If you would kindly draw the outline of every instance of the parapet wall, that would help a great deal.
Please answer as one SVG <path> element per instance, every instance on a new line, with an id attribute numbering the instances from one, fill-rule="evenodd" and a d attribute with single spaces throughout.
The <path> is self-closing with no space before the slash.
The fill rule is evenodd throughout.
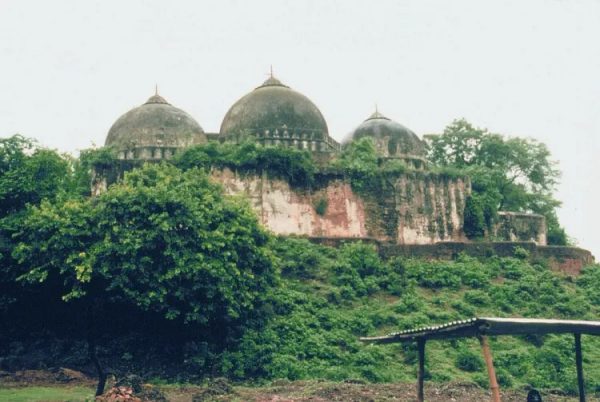
<path id="1" fill-rule="evenodd" d="M 243 174 L 227 169 L 215 169 L 210 174 L 221 183 L 229 194 L 245 194 L 264 226 L 279 235 L 300 235 L 312 237 L 369 238 L 400 244 L 431 244 L 441 241 L 465 241 L 463 230 L 463 214 L 466 197 L 470 189 L 468 178 L 449 178 L 429 173 L 405 173 L 375 180 L 359 193 L 354 190 L 349 180 L 338 174 L 320 174 L 317 178 L 317 185 L 311 188 L 293 188 L 287 181 L 269 177 L 265 174 Z"/>
<path id="2" fill-rule="evenodd" d="M 251 135 L 259 143 L 264 146 L 284 146 L 292 148 L 307 150 L 314 153 L 339 153 L 341 150 L 341 146 L 336 140 L 320 131 L 289 128 L 280 128 L 274 127 L 270 129 L 265 129 L 255 132 L 250 131 L 236 134 L 214 135 L 207 135 L 208 140 L 225 141 L 229 142 L 238 143 L 248 139 Z"/>
<path id="3" fill-rule="evenodd" d="M 530 261 L 543 260 L 547 262 L 551 269 L 571 275 L 578 275 L 582 268 L 595 262 L 594 256 L 588 251 L 580 248 L 563 246 L 539 246 L 532 242 L 474 242 L 470 243 L 460 242 L 442 242 L 434 244 L 420 245 L 403 245 L 381 242 L 376 239 L 364 239 L 365 242 L 373 244 L 377 247 L 382 258 L 400 257 L 439 260 L 453 260 L 461 253 L 478 258 L 488 258 L 493 256 L 506 257 L 514 257 L 516 248 L 522 248 L 528 252 Z M 346 242 L 357 241 L 353 239 L 327 238 L 311 238 L 310 240 L 316 243 L 336 247 Z"/>
<path id="4" fill-rule="evenodd" d="M 541 215 L 528 213 L 507 212 L 503 211 L 498 213 L 498 221 L 494 227 L 491 234 L 493 238 L 502 241 L 508 241 L 512 242 L 519 241 L 529 241 L 537 243 L 539 245 L 547 245 L 547 231 L 545 217 Z"/>

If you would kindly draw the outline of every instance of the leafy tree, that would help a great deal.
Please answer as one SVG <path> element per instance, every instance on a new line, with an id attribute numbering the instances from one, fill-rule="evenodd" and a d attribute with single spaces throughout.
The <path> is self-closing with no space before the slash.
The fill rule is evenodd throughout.
<path id="1" fill-rule="evenodd" d="M 16 135 L 5 139 L 0 139 L 0 217 L 5 217 L 11 214 L 24 210 L 25 206 L 29 204 L 36 205 L 43 199 L 52 199 L 69 187 L 70 173 L 70 164 L 68 159 L 63 157 L 54 151 L 38 147 L 35 142 L 20 135 Z"/>
<path id="2" fill-rule="evenodd" d="M 366 175 L 376 171 L 378 167 L 378 157 L 374 142 L 371 138 L 365 137 L 347 144 L 337 160 L 333 162 L 333 166 L 341 168 L 349 172 Z"/>
<path id="3" fill-rule="evenodd" d="M 242 199 L 224 196 L 221 187 L 211 182 L 203 171 L 196 169 L 183 172 L 173 166 L 166 165 L 148 165 L 128 173 L 123 182 L 112 186 L 98 198 L 70 199 L 62 203 L 43 202 L 32 210 L 16 236 L 20 242 L 13 254 L 28 271 L 19 279 L 34 284 L 58 279 L 63 285 L 63 301 L 83 301 L 92 322 L 95 310 L 107 301 L 131 304 L 144 311 L 158 312 L 166 318 L 209 329 L 223 345 L 228 341 L 231 329 L 246 322 L 266 292 L 276 282 L 276 272 L 268 245 L 269 235 L 259 226 L 254 214 Z M 98 366 L 101 378 L 98 393 L 103 389 L 104 375 L 97 361 L 92 355 Z M 95 336 L 94 330 L 90 330 L 90 342 Z"/>
<path id="4" fill-rule="evenodd" d="M 59 198 L 64 197 L 71 189 L 72 167 L 70 159 L 59 154 L 55 151 L 42 148 L 34 141 L 19 135 L 14 136 L 0 139 L 0 312 L 4 313 L 17 308 L 17 302 L 26 300 L 32 297 L 31 292 L 25 292 L 13 282 L 22 272 L 11 256 L 15 243 L 13 239 L 13 234 L 20 229 L 27 214 L 27 205 L 37 205 L 43 200 L 55 201 Z"/>
<path id="5" fill-rule="evenodd" d="M 464 231 L 468 238 L 480 238 L 484 236 L 485 220 L 482 203 L 479 197 L 468 196 L 466 200 L 464 212 Z"/>
<path id="6" fill-rule="evenodd" d="M 78 158 L 72 160 L 73 168 L 73 175 L 71 193 L 75 195 L 86 196 L 90 196 L 91 194 L 92 174 L 94 169 L 100 169 L 111 168 L 117 160 L 114 151 L 111 147 L 102 147 L 97 149 L 86 149 L 81 151 Z"/>
<path id="7" fill-rule="evenodd" d="M 553 244 L 565 244 L 566 236 L 557 219 L 556 209 L 561 203 L 552 196 L 560 174 L 545 144 L 532 139 L 508 138 L 489 132 L 485 129 L 477 128 L 464 120 L 456 120 L 447 127 L 441 135 L 429 136 L 429 161 L 438 166 L 447 166 L 462 169 L 472 178 L 473 199 L 481 209 L 486 225 L 490 226 L 496 218 L 497 211 L 501 210 L 534 212 L 544 215 L 547 221 L 549 241 Z"/>
<path id="8" fill-rule="evenodd" d="M 341 170 L 350 177 L 352 186 L 357 191 L 362 191 L 369 187 L 378 174 L 379 164 L 379 159 L 377 154 L 375 145 L 372 139 L 367 137 L 363 137 L 346 145 L 339 157 L 331 162 L 332 168 Z"/>

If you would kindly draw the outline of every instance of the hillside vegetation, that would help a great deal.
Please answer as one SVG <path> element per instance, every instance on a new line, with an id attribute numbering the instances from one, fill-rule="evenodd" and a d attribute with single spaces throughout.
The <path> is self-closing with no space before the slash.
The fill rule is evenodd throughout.
<path id="1" fill-rule="evenodd" d="M 461 254 L 456 261 L 429 261 L 397 258 L 383 262 L 373 246 L 361 243 L 349 243 L 338 249 L 314 244 L 304 239 L 274 238 L 270 245 L 281 273 L 280 282 L 269 291 L 255 316 L 260 318 L 247 323 L 242 335 L 222 348 L 216 343 L 220 329 L 211 334 L 193 333 L 177 325 L 165 323 L 170 341 L 159 332 L 128 332 L 106 323 L 106 330 L 100 338 L 102 360 L 117 373 L 133 372 L 162 381 L 197 381 L 207 377 L 222 376 L 245 383 L 260 384 L 277 379 L 301 380 L 316 379 L 336 381 L 359 380 L 370 382 L 412 382 L 416 377 L 416 349 L 415 344 L 365 345 L 358 341 L 359 336 L 382 334 L 415 327 L 478 316 L 538 317 L 580 319 L 597 319 L 600 311 L 600 265 L 588 266 L 577 280 L 549 270 L 543 261 L 529 263 L 525 251 L 517 248 L 513 258 L 489 258 L 482 261 Z M 568 335 L 492 337 L 491 342 L 499 382 L 502 388 L 519 388 L 528 385 L 543 389 L 559 389 L 571 394 L 576 392 L 573 336 Z M 446 341 L 432 341 L 427 344 L 427 380 L 434 382 L 468 381 L 487 388 L 487 377 L 478 342 L 473 339 Z M 49 338 L 28 344 L 12 341 L 12 350 L 2 349 L 5 362 L 25 359 L 36 349 L 38 362 L 42 367 L 65 365 L 91 371 L 85 344 L 63 334 L 62 338 Z M 600 339 L 584 335 L 583 341 L 586 384 L 591 393 L 600 391 Z M 138 323 L 137 329 L 144 328 L 143 315 L 127 315 Z"/>
<path id="2" fill-rule="evenodd" d="M 276 379 L 387 382 L 412 381 L 415 376 L 416 348 L 413 344 L 380 346 L 362 345 L 357 338 L 476 316 L 501 316 L 597 319 L 600 308 L 600 266 L 588 266 L 576 280 L 549 270 L 544 261 L 532 261 L 525 250 L 516 247 L 513 257 L 478 260 L 461 254 L 453 261 L 433 261 L 399 258 L 382 260 L 374 246 L 357 242 L 334 248 L 317 245 L 300 238 L 276 238 L 262 227 L 245 199 L 225 195 L 220 185 L 210 180 L 207 169 L 222 166 L 277 175 L 298 186 L 311 186 L 317 166 L 306 151 L 259 147 L 253 144 L 211 144 L 189 149 L 171 163 L 147 164 L 126 174 L 124 179 L 97 197 L 89 197 L 92 166 L 114 162 L 110 150 L 88 151 L 76 159 L 40 147 L 30 140 L 17 136 L 0 140 L 0 370 L 31 368 L 71 367 L 99 375 L 135 373 L 156 381 L 197 382 L 220 375 L 244 383 L 259 384 Z M 491 340 L 499 381 L 502 387 L 532 386 L 573 392 L 576 388 L 572 337 L 568 336 L 503 337 Z M 475 238 L 493 219 L 493 211 L 509 201 L 526 211 L 541 203 L 552 218 L 557 202 L 548 198 L 554 181 L 540 183 L 537 176 L 552 164 L 533 169 L 529 185 L 522 185 L 524 177 L 513 183 L 504 174 L 520 169 L 517 162 L 504 166 L 498 174 L 508 180 L 503 193 L 494 198 L 482 184 L 471 204 Z M 473 340 L 428 343 L 427 377 L 433 382 L 468 381 L 485 386 L 487 381 L 477 342 Z M 408 169 L 402 164 L 387 164 L 377 159 L 372 142 L 359 140 L 328 166 L 346 175 L 357 190 L 379 176 Z M 600 341 L 583 336 L 587 385 L 591 391 L 600 391 Z M 476 132 L 474 139 L 505 150 L 530 148 L 527 142 L 504 147 L 503 139 Z M 467 159 L 468 168 L 482 170 L 482 183 L 497 163 L 486 158 Z M 450 175 L 465 173 L 453 163 L 439 163 L 438 172 Z M 557 244 L 567 239 L 556 221 Z M 538 160 L 547 161 L 545 149 L 536 145 Z"/>
<path id="3" fill-rule="evenodd" d="M 351 243 L 337 249 L 312 244 L 302 239 L 277 239 L 275 249 L 282 266 L 282 286 L 273 293 L 272 316 L 265 326 L 246 332 L 236 351 L 225 352 L 222 369 L 230 376 L 240 379 L 252 378 L 327 379 L 331 380 L 360 379 L 375 382 L 412 381 L 415 377 L 416 348 L 414 344 L 374 346 L 360 344 L 358 336 L 378 334 L 476 316 L 498 316 L 597 319 L 598 313 L 600 266 L 589 266 L 577 280 L 550 271 L 543 262 L 529 263 L 522 249 L 515 250 L 515 258 L 492 258 L 481 261 L 462 255 L 455 261 L 429 261 L 406 259 L 381 260 L 372 246 L 359 243 Z M 519 387 L 527 384 L 541 388 L 556 388 L 571 392 L 576 390 L 573 336 L 493 337 L 491 343 L 500 384 L 504 387 Z M 487 378 L 478 342 L 474 340 L 430 341 L 427 347 L 427 375 L 433 381 L 469 380 L 487 387 Z M 600 342 L 593 337 L 584 337 L 584 354 L 588 388 L 595 390 L 600 389 Z"/>

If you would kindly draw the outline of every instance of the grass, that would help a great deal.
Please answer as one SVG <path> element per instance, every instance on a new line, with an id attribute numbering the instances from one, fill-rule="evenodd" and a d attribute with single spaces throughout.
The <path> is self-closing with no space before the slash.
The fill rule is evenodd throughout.
<path id="1" fill-rule="evenodd" d="M 34 387 L 0 388 L 0 401 L 21 402 L 36 402 L 40 401 L 49 402 L 74 402 L 93 401 L 94 397 L 94 393 L 93 389 L 79 386 L 75 387 L 68 387 L 36 386 Z"/>

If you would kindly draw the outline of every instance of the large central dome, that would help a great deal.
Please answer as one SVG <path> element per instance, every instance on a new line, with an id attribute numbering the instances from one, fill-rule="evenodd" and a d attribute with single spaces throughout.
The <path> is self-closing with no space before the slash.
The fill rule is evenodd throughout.
<path id="1" fill-rule="evenodd" d="M 223 120 L 220 131 L 220 135 L 254 135 L 258 136 L 272 134 L 276 132 L 285 132 L 291 135 L 305 135 L 317 140 L 322 140 L 328 137 L 328 129 L 324 117 L 314 103 L 303 95 L 291 89 L 272 76 L 260 86 L 237 101 L 229 110 Z"/>

